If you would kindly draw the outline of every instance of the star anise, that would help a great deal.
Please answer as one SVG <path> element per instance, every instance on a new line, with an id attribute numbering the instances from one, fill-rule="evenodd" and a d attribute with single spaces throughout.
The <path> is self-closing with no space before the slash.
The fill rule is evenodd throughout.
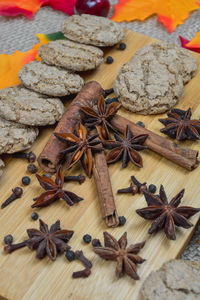
<path id="1" fill-rule="evenodd" d="M 143 165 L 142 157 L 140 155 L 137 151 L 144 150 L 142 149 L 147 149 L 147 147 L 143 145 L 143 144 L 148 136 L 149 135 L 145 134 L 133 136 L 129 126 L 127 126 L 124 133 L 124 138 L 123 138 L 118 134 L 114 133 L 115 142 L 111 140 L 107 141 L 103 141 L 106 148 L 113 149 L 108 153 L 107 158 L 107 162 L 108 164 L 113 163 L 121 159 L 122 157 L 122 168 L 125 168 L 128 164 L 130 160 L 133 164 L 134 164 L 139 167 L 142 167 Z"/>
<path id="2" fill-rule="evenodd" d="M 164 119 L 159 119 L 159 120 L 165 127 L 159 131 L 165 134 L 172 138 L 176 138 L 178 140 L 195 140 L 200 139 L 200 120 L 191 120 L 192 113 L 191 112 L 191 108 L 190 108 L 186 111 L 179 109 L 172 109 L 171 112 L 167 113 L 168 118 Z"/>
<path id="3" fill-rule="evenodd" d="M 139 253 L 140 249 L 144 247 L 145 243 L 145 241 L 140 243 L 135 244 L 128 247 L 127 246 L 127 233 L 125 232 L 118 241 L 111 235 L 109 233 L 105 232 L 104 233 L 104 247 L 100 246 L 101 247 L 93 247 L 94 252 L 100 256 L 102 258 L 106 260 L 110 260 L 117 261 L 116 273 L 117 277 L 120 277 L 125 273 L 135 280 L 139 280 L 140 279 L 136 271 L 136 265 L 142 263 L 146 260 L 137 255 Z"/>
<path id="4" fill-rule="evenodd" d="M 40 184 L 40 185 L 47 191 L 43 193 L 37 198 L 36 199 L 35 203 L 31 206 L 32 208 L 37 207 L 42 207 L 50 205 L 52 203 L 57 200 L 61 198 L 66 201 L 66 203 L 70 206 L 71 206 L 80 201 L 84 199 L 80 197 L 79 197 L 75 194 L 69 191 L 63 190 L 64 178 L 64 177 L 61 166 L 57 169 L 57 170 L 55 182 L 50 178 L 36 174 L 36 176 Z"/>
<path id="5" fill-rule="evenodd" d="M 195 208 L 188 206 L 182 206 L 178 207 L 184 194 L 184 189 L 179 192 L 170 202 L 168 202 L 166 194 L 162 185 L 161 184 L 159 195 L 155 195 L 147 191 L 143 191 L 148 207 L 140 209 L 135 210 L 142 218 L 150 220 L 154 220 L 151 226 L 148 231 L 149 234 L 156 232 L 160 229 L 164 228 L 164 231 L 168 239 L 174 240 L 176 239 L 175 230 L 175 225 L 187 229 L 193 226 L 193 224 L 187 220 L 189 218 L 199 212 L 200 208 Z"/>
<path id="6" fill-rule="evenodd" d="M 88 116 L 89 116 L 85 122 L 86 127 L 96 127 L 97 131 L 99 135 L 102 140 L 106 140 L 109 139 L 109 130 L 111 130 L 115 132 L 117 132 L 117 130 L 109 123 L 112 118 L 117 112 L 121 106 L 121 104 L 117 102 L 114 102 L 106 106 L 106 104 L 103 96 L 101 96 L 98 101 L 96 109 L 89 107 L 90 106 L 82 107 L 81 110 Z"/>
<path id="7" fill-rule="evenodd" d="M 92 173 L 93 163 L 93 159 L 92 152 L 95 151 L 102 151 L 103 149 L 101 140 L 98 138 L 98 134 L 94 134 L 88 138 L 87 134 L 86 127 L 79 123 L 76 128 L 75 134 L 67 133 L 55 133 L 55 135 L 58 139 L 67 144 L 65 149 L 60 153 L 65 154 L 73 152 L 67 164 L 67 169 L 69 169 L 73 166 L 80 161 L 88 177 L 91 177 Z"/>
<path id="8" fill-rule="evenodd" d="M 62 253 L 71 248 L 67 244 L 71 238 L 74 232 L 69 230 L 61 230 L 60 225 L 60 221 L 58 220 L 51 226 L 49 231 L 48 226 L 49 225 L 45 224 L 41 219 L 39 220 L 40 226 L 40 230 L 32 228 L 27 230 L 27 232 L 29 239 L 17 244 L 9 244 L 4 247 L 4 251 L 7 253 L 11 253 L 23 247 L 27 247 L 32 250 L 36 250 L 36 257 L 40 259 L 44 258 L 47 255 L 52 261 L 56 260 L 58 253 Z"/>
<path id="9" fill-rule="evenodd" d="M 60 226 L 60 222 L 59 220 L 54 223 L 56 224 L 51 225 L 50 230 L 48 229 L 48 225 L 46 224 L 40 219 L 39 221 L 40 223 L 40 230 L 34 229 L 28 229 L 27 232 L 29 238 L 27 241 L 27 246 L 32 250 L 36 250 L 36 257 L 40 259 L 44 258 L 47 255 L 52 261 L 56 260 L 58 253 L 62 253 L 68 249 L 70 249 L 70 248 L 67 244 L 74 232 L 73 231 L 65 230 L 61 230 Z"/>

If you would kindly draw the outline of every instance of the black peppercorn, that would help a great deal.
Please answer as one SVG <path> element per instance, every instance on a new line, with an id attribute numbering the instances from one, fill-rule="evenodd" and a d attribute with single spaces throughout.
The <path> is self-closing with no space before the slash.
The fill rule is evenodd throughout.
<path id="1" fill-rule="evenodd" d="M 119 226 L 123 226 L 126 222 L 126 218 L 123 216 L 119 216 Z"/>
<path id="2" fill-rule="evenodd" d="M 126 44 L 124 43 L 120 43 L 119 46 L 119 50 L 125 50 L 126 48 Z"/>
<path id="3" fill-rule="evenodd" d="M 106 59 L 106 63 L 108 64 L 112 64 L 114 60 L 111 56 L 108 56 Z"/>
<path id="4" fill-rule="evenodd" d="M 136 124 L 144 128 L 145 126 L 143 122 L 139 121 L 136 123 Z"/>
<path id="5" fill-rule="evenodd" d="M 31 177 L 25 176 L 22 178 L 22 184 L 25 185 L 29 185 L 31 181 L 30 178 Z"/>
<path id="6" fill-rule="evenodd" d="M 155 193 L 157 188 L 156 187 L 154 184 L 150 184 L 148 188 L 148 192 L 153 193 Z"/>
<path id="7" fill-rule="evenodd" d="M 106 105 L 108 105 L 114 102 L 119 102 L 118 98 L 116 97 L 114 98 L 107 98 L 105 101 Z"/>
<path id="8" fill-rule="evenodd" d="M 33 212 L 31 215 L 31 219 L 33 220 L 37 220 L 39 216 L 37 212 Z"/>
<path id="9" fill-rule="evenodd" d="M 27 168 L 27 171 L 33 174 L 37 173 L 38 169 L 35 164 L 29 164 Z"/>
<path id="10" fill-rule="evenodd" d="M 91 236 L 89 234 L 85 234 L 83 237 L 83 240 L 84 242 L 89 244 L 91 241 Z"/>
<path id="11" fill-rule="evenodd" d="M 75 259 L 75 253 L 71 250 L 67 250 L 65 256 L 67 260 L 71 262 L 72 261 Z"/>
<path id="12" fill-rule="evenodd" d="M 44 176 L 42 177 L 46 177 L 51 178 L 51 175 L 47 173 L 42 175 Z"/>
<path id="13" fill-rule="evenodd" d="M 4 243 L 9 245 L 10 244 L 14 243 L 13 242 L 13 237 L 10 233 L 8 236 L 7 234 L 4 238 Z"/>

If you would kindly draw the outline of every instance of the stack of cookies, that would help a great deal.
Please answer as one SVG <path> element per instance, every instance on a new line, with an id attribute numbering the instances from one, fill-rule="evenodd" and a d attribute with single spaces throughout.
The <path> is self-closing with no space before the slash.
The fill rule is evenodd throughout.
<path id="1" fill-rule="evenodd" d="M 21 85 L 0 90 L 0 154 L 18 152 L 30 148 L 39 133 L 38 126 L 44 126 L 51 125 L 60 120 L 64 112 L 64 106 L 60 98 L 69 95 L 78 93 L 82 88 L 84 84 L 84 79 L 76 72 L 81 72 L 96 69 L 103 61 L 103 52 L 99 47 L 113 46 L 121 41 L 124 36 L 124 31 L 117 23 L 113 22 L 106 18 L 87 15 L 74 15 L 66 20 L 63 25 L 63 32 L 67 40 L 50 41 L 47 45 L 44 44 L 40 46 L 38 53 L 42 61 L 34 61 L 25 65 L 19 73 L 19 77 Z M 4 165 L 0 159 L 0 171 Z"/>

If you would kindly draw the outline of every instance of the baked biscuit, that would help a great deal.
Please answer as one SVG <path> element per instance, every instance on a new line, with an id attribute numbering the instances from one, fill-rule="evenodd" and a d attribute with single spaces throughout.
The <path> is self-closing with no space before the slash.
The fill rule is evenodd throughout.
<path id="1" fill-rule="evenodd" d="M 42 44 L 38 50 L 39 55 L 46 64 L 62 67 L 69 70 L 74 71 L 85 71 L 94 69 L 98 67 L 102 63 L 103 59 L 103 51 L 96 47 L 82 44 L 78 43 L 68 40 L 58 40 L 56 41 L 52 41 L 47 44 Z"/>
<path id="2" fill-rule="evenodd" d="M 26 87 L 36 92 L 50 96 L 58 97 L 78 93 L 82 88 L 84 84 L 84 80 L 77 74 L 72 73 L 69 71 L 52 66 L 47 65 L 41 62 L 34 61 L 25 65 L 19 73 L 19 78 L 22 84 Z"/>
<path id="3" fill-rule="evenodd" d="M 64 34 L 68 39 L 81 43 L 86 44 L 103 47 L 108 46 L 112 46 L 120 42 L 124 37 L 124 31 L 122 27 L 118 24 L 112 21 L 107 18 L 91 15 L 85 14 L 80 15 L 74 15 L 66 19 L 63 24 L 62 30 Z"/>

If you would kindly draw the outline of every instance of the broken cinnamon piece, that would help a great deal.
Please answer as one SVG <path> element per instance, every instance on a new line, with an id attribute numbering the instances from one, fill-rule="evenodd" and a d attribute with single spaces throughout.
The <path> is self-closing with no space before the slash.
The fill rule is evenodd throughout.
<path id="1" fill-rule="evenodd" d="M 91 105 L 95 105 L 100 96 L 104 95 L 104 91 L 99 83 L 95 81 L 91 81 L 86 84 L 85 85 L 80 92 L 68 107 L 62 118 L 58 124 L 55 130 L 50 137 L 46 145 L 41 153 L 38 158 L 38 162 L 41 168 L 45 171 L 49 173 L 55 173 L 56 169 L 63 157 L 60 153 L 65 147 L 65 145 L 55 137 L 54 133 L 74 132 L 74 129 L 77 123 L 80 122 L 81 114 L 81 107 L 89 104 Z"/>
<path id="2" fill-rule="evenodd" d="M 100 151 L 102 152 L 95 153 L 94 156 L 94 160 L 93 173 L 96 186 L 102 215 L 102 217 L 105 221 L 108 227 L 117 227 L 119 223 L 117 212 L 114 199 L 108 168 L 106 158 L 104 151 Z"/>
<path id="3" fill-rule="evenodd" d="M 191 171 L 197 167 L 199 163 L 197 158 L 198 156 L 198 151 L 181 147 L 175 143 L 144 128 L 134 123 L 119 115 L 115 115 L 110 121 L 112 126 L 113 126 L 122 133 L 125 129 L 128 124 L 133 134 L 138 134 L 136 135 L 144 134 L 148 134 L 148 137 L 144 143 L 148 148 L 157 153 L 179 165 Z"/>

